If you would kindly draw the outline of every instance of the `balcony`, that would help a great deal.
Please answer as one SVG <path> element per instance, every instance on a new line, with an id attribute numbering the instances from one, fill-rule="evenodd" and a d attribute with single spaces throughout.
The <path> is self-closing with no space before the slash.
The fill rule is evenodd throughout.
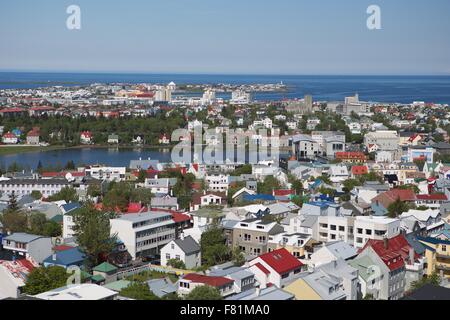
<path id="1" fill-rule="evenodd" d="M 446 264 L 437 262 L 435 265 L 436 269 L 446 271 L 450 271 L 450 264 Z"/>

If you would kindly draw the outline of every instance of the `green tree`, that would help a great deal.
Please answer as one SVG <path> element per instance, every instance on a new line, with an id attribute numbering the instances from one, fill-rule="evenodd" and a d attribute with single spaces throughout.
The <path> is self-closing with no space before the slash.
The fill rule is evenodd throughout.
<path id="1" fill-rule="evenodd" d="M 217 288 L 205 285 L 201 286 L 198 286 L 193 289 L 189 294 L 185 296 L 185 300 L 196 300 L 200 301 L 211 300 L 223 300 L 223 298 L 220 292 Z"/>
<path id="2" fill-rule="evenodd" d="M 167 261 L 167 265 L 177 269 L 180 269 L 185 270 L 186 268 L 185 263 L 182 261 L 178 259 L 171 259 Z"/>
<path id="3" fill-rule="evenodd" d="M 42 193 L 40 191 L 34 190 L 33 190 L 31 194 L 31 197 L 36 200 L 38 200 L 42 198 Z"/>
<path id="4" fill-rule="evenodd" d="M 101 186 L 98 184 L 90 184 L 88 187 L 87 191 L 87 195 L 94 198 L 102 195 L 101 190 Z"/>
<path id="5" fill-rule="evenodd" d="M 232 260 L 235 266 L 241 266 L 245 264 L 246 260 L 244 254 L 239 248 L 240 247 L 235 247 L 232 252 Z"/>
<path id="6" fill-rule="evenodd" d="M 151 199 L 153 196 L 153 195 L 150 189 L 144 188 L 136 188 L 132 190 L 130 198 L 130 201 L 135 202 L 144 203 L 142 204 L 148 205 L 151 203 Z"/>
<path id="7" fill-rule="evenodd" d="M 71 187 L 64 187 L 57 193 L 48 197 L 48 201 L 61 201 L 63 200 L 67 202 L 74 202 L 79 200 L 78 196 L 75 189 Z"/>
<path id="8" fill-rule="evenodd" d="M 119 294 L 124 297 L 137 300 L 160 300 L 149 288 L 149 286 L 144 282 L 135 281 L 125 288 L 122 289 Z"/>
<path id="9" fill-rule="evenodd" d="M 28 229 L 28 219 L 27 215 L 23 212 L 19 211 L 15 211 L 7 210 L 1 215 L 0 216 L 0 220 L 3 225 L 4 230 L 12 233 L 19 232 L 26 232 Z"/>
<path id="10" fill-rule="evenodd" d="M 28 224 L 29 222 L 30 232 L 33 234 L 39 235 L 43 235 L 44 233 L 44 227 L 47 222 L 47 219 L 45 214 L 40 212 L 31 212 L 29 215 Z"/>
<path id="11" fill-rule="evenodd" d="M 230 253 L 230 249 L 225 243 L 226 240 L 223 233 L 223 229 L 215 225 L 204 232 L 202 234 L 200 242 L 202 259 L 204 264 L 211 266 L 225 262 L 229 259 Z"/>
<path id="12" fill-rule="evenodd" d="M 103 199 L 104 210 L 115 211 L 117 207 L 121 212 L 126 212 L 129 204 L 132 192 L 132 189 L 130 184 L 126 182 L 119 182 L 110 184 L 110 190 L 106 194 Z"/>
<path id="13" fill-rule="evenodd" d="M 109 218 L 110 219 L 109 214 L 95 209 L 92 204 L 87 204 L 81 208 L 76 210 L 73 214 L 73 221 L 74 223 L 73 230 L 80 248 L 87 256 L 90 264 L 88 267 L 94 266 L 98 264 L 100 254 L 109 254 L 116 245 L 117 235 L 111 235 Z"/>
<path id="14" fill-rule="evenodd" d="M 138 177 L 137 182 L 141 183 L 145 182 L 146 177 L 147 179 L 147 174 L 145 170 L 140 170 L 138 174 Z"/>
<path id="15" fill-rule="evenodd" d="M 402 214 L 402 213 L 407 212 L 410 208 L 410 207 L 407 203 L 400 200 L 400 198 L 397 198 L 395 201 L 388 206 L 388 216 L 391 218 L 396 218 Z"/>
<path id="16" fill-rule="evenodd" d="M 424 277 L 421 279 L 417 281 L 412 282 L 411 286 L 411 290 L 414 291 L 428 284 L 436 286 L 439 286 L 441 281 L 439 274 L 437 272 L 433 272 L 430 276 L 426 277 Z"/>
<path id="17" fill-rule="evenodd" d="M 51 266 L 49 267 L 38 267 L 33 269 L 30 273 L 27 278 L 26 284 L 23 289 L 24 293 L 31 295 L 36 295 L 47 291 L 66 286 L 69 275 L 64 267 L 56 266 Z"/>
<path id="18" fill-rule="evenodd" d="M 261 182 L 257 184 L 257 189 L 259 194 L 272 194 L 273 190 L 277 190 L 281 188 L 281 184 L 280 183 L 275 177 L 271 176 L 267 176 L 261 184 Z"/>
<path id="19" fill-rule="evenodd" d="M 14 190 L 9 196 L 9 198 L 7 210 L 10 211 L 18 211 L 19 209 L 17 202 L 17 195 L 16 197 Z"/>

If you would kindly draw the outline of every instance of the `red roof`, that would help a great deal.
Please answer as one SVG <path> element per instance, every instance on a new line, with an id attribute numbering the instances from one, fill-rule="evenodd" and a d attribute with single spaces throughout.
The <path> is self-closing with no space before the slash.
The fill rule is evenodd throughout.
<path id="1" fill-rule="evenodd" d="M 89 131 L 84 131 L 80 133 L 82 134 L 80 135 L 87 137 L 92 137 L 92 133 Z"/>
<path id="2" fill-rule="evenodd" d="M 276 196 L 287 196 L 295 194 L 295 191 L 293 190 L 274 190 L 273 195 Z"/>
<path id="3" fill-rule="evenodd" d="M 366 157 L 364 153 L 360 152 L 336 152 L 336 159 L 351 159 L 366 160 Z"/>
<path id="4" fill-rule="evenodd" d="M 417 200 L 421 200 L 438 201 L 447 201 L 448 199 L 446 195 L 444 194 L 430 194 L 428 195 L 416 195 Z"/>
<path id="5" fill-rule="evenodd" d="M 17 138 L 16 135 L 12 134 L 14 133 L 8 132 L 2 136 L 5 138 L 12 138 L 10 139 L 14 138 Z"/>
<path id="6" fill-rule="evenodd" d="M 257 258 L 262 260 L 279 274 L 283 274 L 285 273 L 301 267 L 303 264 L 288 251 L 286 249 L 282 248 L 262 255 Z"/>
<path id="7" fill-rule="evenodd" d="M 139 213 L 143 208 L 141 204 L 139 203 L 129 203 L 127 211 L 127 213 Z"/>
<path id="8" fill-rule="evenodd" d="M 13 108 L 5 108 L 1 110 L 0 109 L 0 113 L 9 113 L 24 112 L 25 110 L 26 109 L 15 107 Z"/>
<path id="9" fill-rule="evenodd" d="M 260 263 L 257 263 L 254 265 L 264 273 L 266 274 L 270 274 L 270 271 L 266 268 Z"/>
<path id="10" fill-rule="evenodd" d="M 233 280 L 223 277 L 208 276 L 192 273 L 184 276 L 183 280 L 187 280 L 198 283 L 203 283 L 203 284 L 215 287 L 222 287 L 228 284 L 234 283 L 234 280 Z"/>
<path id="11" fill-rule="evenodd" d="M 84 171 L 80 172 L 76 171 L 72 172 L 66 172 L 62 171 L 64 172 L 44 172 L 42 173 L 42 177 L 48 177 L 46 178 L 55 177 L 65 177 L 67 173 L 69 173 L 74 177 L 83 177 L 85 176 L 85 172 Z"/>
<path id="12" fill-rule="evenodd" d="M 172 216 L 172 220 L 173 219 L 175 223 L 179 223 L 189 221 L 191 220 L 191 217 L 188 215 L 182 213 L 172 212 L 171 211 Z"/>
<path id="13" fill-rule="evenodd" d="M 50 106 L 38 106 L 30 108 L 31 111 L 47 111 L 54 110 L 54 108 Z"/>
<path id="14" fill-rule="evenodd" d="M 361 175 L 368 174 L 368 167 L 366 166 L 353 166 L 352 169 L 352 174 L 355 175 Z"/>
<path id="15" fill-rule="evenodd" d="M 409 252 L 412 248 L 406 239 L 403 235 L 399 235 L 395 237 L 387 240 L 387 248 L 385 247 L 384 240 L 369 240 L 361 251 L 365 249 L 370 246 L 389 268 L 391 271 L 395 270 L 404 266 L 405 261 L 409 260 Z M 415 260 L 419 258 L 418 254 L 414 252 L 414 258 Z"/>
<path id="16" fill-rule="evenodd" d="M 59 246 L 55 246 L 53 249 L 54 251 L 58 251 L 59 252 L 69 250 L 74 248 L 75 247 L 64 245 L 57 245 Z"/>

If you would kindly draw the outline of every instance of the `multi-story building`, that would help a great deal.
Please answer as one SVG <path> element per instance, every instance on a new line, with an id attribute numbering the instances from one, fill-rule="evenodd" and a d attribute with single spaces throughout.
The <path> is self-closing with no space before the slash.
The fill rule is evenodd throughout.
<path id="1" fill-rule="evenodd" d="M 247 255 L 256 256 L 266 253 L 268 249 L 268 245 L 269 237 L 284 232 L 284 228 L 275 222 L 265 222 L 259 219 L 249 219 L 240 222 L 233 227 L 233 248 L 238 248 Z"/>
<path id="2" fill-rule="evenodd" d="M 42 263 L 44 259 L 45 259 L 52 254 L 52 243 L 51 238 L 42 236 L 24 233 L 15 233 L 5 237 L 2 241 L 3 250 L 8 250 L 17 255 L 36 262 L 38 263 Z"/>
<path id="3" fill-rule="evenodd" d="M 230 176 L 228 175 L 217 173 L 219 174 L 208 174 L 206 177 L 206 181 L 208 186 L 208 190 L 210 191 L 221 192 L 225 192 L 228 190 L 229 184 Z"/>
<path id="4" fill-rule="evenodd" d="M 126 168 L 124 167 L 117 167 L 95 166 L 89 166 L 85 168 L 84 169 L 85 173 L 87 177 L 91 177 L 98 180 L 107 181 L 120 181 L 125 180 Z"/>
<path id="5" fill-rule="evenodd" d="M 370 145 L 378 145 L 378 150 L 387 151 L 393 151 L 399 148 L 400 139 L 396 131 L 378 131 L 372 132 L 367 133 L 364 137 L 364 143 L 367 149 Z"/>
<path id="6" fill-rule="evenodd" d="M 175 224 L 170 213 L 152 211 L 134 214 L 123 215 L 117 218 L 110 220 L 111 228 L 111 234 L 117 234 L 118 238 L 122 241 L 130 254 L 134 259 L 151 255 L 158 254 L 163 246 L 175 239 Z"/>
<path id="7" fill-rule="evenodd" d="M 268 252 L 274 251 L 283 248 L 297 258 L 307 258 L 308 253 L 307 246 L 312 244 L 312 239 L 311 235 L 299 233 L 290 234 L 284 233 L 280 233 L 269 237 L 267 248 Z"/>
<path id="8" fill-rule="evenodd" d="M 440 274 L 448 279 L 450 278 L 450 240 L 442 238 L 436 237 L 429 237 L 425 238 L 418 238 L 419 241 L 426 246 L 425 256 L 427 263 L 427 267 L 425 271 L 428 276 L 436 272 Z"/>
<path id="9" fill-rule="evenodd" d="M 17 195 L 30 195 L 34 191 L 39 191 L 44 197 L 48 197 L 61 191 L 64 188 L 72 185 L 65 179 L 12 179 L 10 180 L 6 180 L 0 181 L 0 192 L 4 193 L 9 195 L 13 193 Z"/>
<path id="10" fill-rule="evenodd" d="M 376 217 L 372 216 L 368 217 L 362 216 L 357 216 L 354 222 L 354 246 L 357 248 L 362 248 L 366 244 L 368 240 L 378 240 L 389 239 L 394 237 L 400 234 L 400 224 L 401 224 L 399 219 L 395 219 L 383 217 Z"/>

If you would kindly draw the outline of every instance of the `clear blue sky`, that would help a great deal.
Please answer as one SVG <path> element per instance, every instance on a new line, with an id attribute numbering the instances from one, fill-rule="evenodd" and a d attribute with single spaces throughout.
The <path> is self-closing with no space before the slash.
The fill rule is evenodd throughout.
<path id="1" fill-rule="evenodd" d="M 140 72 L 272 74 L 450 74 L 450 0 L 271 0 L 137 0 L 118 1 L 104 0 L 15 0 L 2 2 L 0 6 L 0 70 Z M 71 4 L 80 5 L 82 13 L 82 31 L 71 31 L 66 28 L 66 8 Z M 378 4 L 382 10 L 382 30 L 371 31 L 366 28 L 366 9 L 371 4 Z"/>

